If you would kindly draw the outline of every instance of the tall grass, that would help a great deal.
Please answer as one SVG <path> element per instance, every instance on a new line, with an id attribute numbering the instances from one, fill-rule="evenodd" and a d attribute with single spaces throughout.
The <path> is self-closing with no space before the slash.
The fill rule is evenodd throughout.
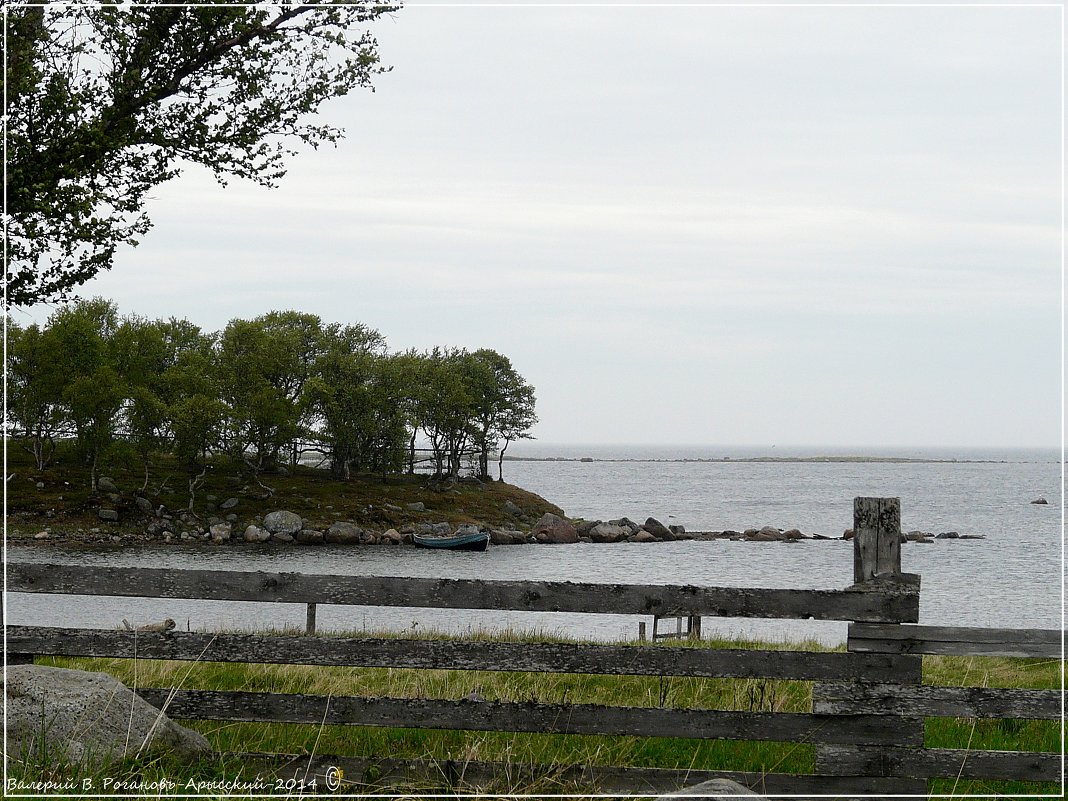
<path id="1" fill-rule="evenodd" d="M 604 704 L 643 707 L 780 712 L 811 712 L 811 682 L 762 679 L 706 679 L 675 677 L 370 668 L 47 657 L 37 663 L 110 673 L 126 683 L 136 686 L 345 696 L 452 699 L 474 697 L 489 701 Z M 761 773 L 814 773 L 814 748 L 808 744 L 717 740 L 381 728 L 331 725 L 182 721 L 205 735 L 218 752 L 268 752 L 349 756 L 373 759 L 392 758 L 509 762 L 526 765 L 616 765 L 697 770 L 737 770 Z M 927 719 L 927 747 L 1058 752 L 1060 748 L 1060 725 L 1053 721 Z M 960 657 L 924 657 L 924 683 L 954 686 L 1060 688 L 1063 666 L 1059 661 Z M 934 779 L 930 784 L 932 792 L 961 796 L 976 793 L 1056 793 L 1057 785 Z M 231 759 L 217 756 L 188 768 L 199 775 L 235 776 L 239 766 Z M 597 787 L 537 788 L 511 786 L 504 776 L 497 785 L 479 788 L 489 793 L 592 792 Z M 705 648 L 779 648 L 829 650 L 812 643 L 796 646 L 717 640 L 689 644 Z M 141 765 L 148 774 L 176 768 L 165 760 L 150 757 Z M 47 774 L 44 765 L 29 763 L 19 768 L 28 776 Z M 550 637 L 526 635 L 528 640 L 544 641 Z M 124 762 L 113 769 L 135 770 Z"/>

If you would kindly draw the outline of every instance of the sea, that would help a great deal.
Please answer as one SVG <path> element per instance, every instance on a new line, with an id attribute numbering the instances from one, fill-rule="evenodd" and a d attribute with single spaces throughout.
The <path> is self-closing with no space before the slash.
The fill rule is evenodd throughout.
<path id="1" fill-rule="evenodd" d="M 574 517 L 605 520 L 627 517 L 641 524 L 649 517 L 693 531 L 741 530 L 769 526 L 838 538 L 850 527 L 855 496 L 900 497 L 903 530 L 978 535 L 979 539 L 946 538 L 902 545 L 902 569 L 922 576 L 920 622 L 935 625 L 1062 629 L 1064 604 L 1063 469 L 1059 449 L 933 449 L 565 445 L 527 442 L 513 444 L 503 465 L 503 479 L 543 496 Z M 453 553 L 382 547 L 281 548 L 268 546 L 212 548 L 201 545 L 99 546 L 9 546 L 8 560 L 86 564 L 371 575 L 791 588 L 841 589 L 852 582 L 852 542 L 832 539 L 784 543 L 729 540 L 493 547 L 486 553 Z M 14 624 L 104 627 L 155 622 L 170 617 L 187 630 L 250 630 L 300 628 L 306 615 L 303 605 L 109 597 L 90 598 L 10 593 L 6 619 Z M 619 615 L 495 612 L 319 605 L 316 622 L 320 630 L 355 631 L 533 632 L 601 641 L 633 640 L 645 618 Z M 702 630 L 716 636 L 781 641 L 811 640 L 832 645 L 845 640 L 846 623 L 819 621 L 771 621 L 705 617 Z"/>

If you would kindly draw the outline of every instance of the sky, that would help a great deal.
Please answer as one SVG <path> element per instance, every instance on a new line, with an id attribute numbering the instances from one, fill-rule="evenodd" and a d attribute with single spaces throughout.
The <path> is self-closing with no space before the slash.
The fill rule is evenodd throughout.
<path id="1" fill-rule="evenodd" d="M 209 331 L 275 309 L 295 309 L 379 329 L 393 350 L 441 345 L 497 349 L 536 387 L 540 421 L 533 433 L 544 443 L 1060 447 L 1062 426 L 1062 8 L 1058 6 L 858 7 L 439 7 L 411 5 L 373 26 L 384 62 L 394 67 L 375 86 L 323 105 L 324 119 L 347 130 L 339 146 L 301 152 L 276 191 L 236 182 L 224 188 L 197 168 L 158 188 L 148 209 L 155 225 L 139 247 L 119 252 L 113 269 L 81 287 L 82 295 L 112 297 L 122 313 L 186 317 Z M 23 316 L 43 322 L 50 310 L 37 306 Z"/>

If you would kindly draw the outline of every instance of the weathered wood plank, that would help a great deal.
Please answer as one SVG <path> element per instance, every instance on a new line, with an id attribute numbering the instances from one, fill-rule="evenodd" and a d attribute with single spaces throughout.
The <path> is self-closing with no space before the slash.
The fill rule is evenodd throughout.
<path id="1" fill-rule="evenodd" d="M 1056 690 L 1037 690 L 967 687 L 903 686 L 898 684 L 820 683 L 813 686 L 813 712 L 825 714 L 871 714 L 983 718 L 1016 718 L 1042 720 L 1061 720 L 1063 692 Z"/>
<path id="2" fill-rule="evenodd" d="M 801 713 L 768 713 L 662 708 L 613 707 L 590 704 L 549 704 L 461 700 L 457 701 L 394 698 L 330 697 L 308 695 L 143 688 L 137 691 L 150 703 L 167 712 L 172 718 L 417 728 L 689 738 L 794 741 L 802 742 L 922 745 L 922 729 L 915 728 L 918 719 L 881 716 L 830 716 Z"/>
<path id="3" fill-rule="evenodd" d="M 1058 630 L 1031 629 L 1027 630 L 915 625 L 883 625 L 876 623 L 852 623 L 848 631 L 848 647 L 851 652 L 1015 657 L 1062 658 L 1062 632 Z"/>
<path id="4" fill-rule="evenodd" d="M 595 584 L 564 582 L 535 582 L 324 575 L 290 573 L 83 566 L 14 562 L 8 564 L 7 591 L 168 598 L 343 604 L 348 605 L 575 612 L 647 615 L 699 615 L 741 617 L 899 622 L 919 620 L 917 593 L 876 593 L 847 590 L 798 590 L 658 585 Z"/>
<path id="5" fill-rule="evenodd" d="M 901 574 L 900 539 L 900 499 L 895 497 L 855 497 L 854 505 L 854 582 L 861 583 L 872 580 L 878 574 Z"/>
<path id="6" fill-rule="evenodd" d="M 159 633 L 63 628 L 12 626 L 7 631 L 8 652 L 72 656 L 348 666 L 632 675 L 763 678 L 829 681 L 919 681 L 919 658 L 894 655 L 695 648 L 666 645 L 622 646 L 568 643 L 526 643 L 360 637 L 356 638 L 184 632 Z"/>
<path id="7" fill-rule="evenodd" d="M 923 780 L 872 777 L 803 775 L 756 772 L 639 768 L 592 765 L 560 766 L 465 760 L 433 760 L 294 755 L 231 752 L 227 755 L 239 759 L 265 774 L 301 780 L 314 777 L 321 791 L 330 767 L 343 771 L 343 791 L 364 788 L 394 789 L 408 781 L 425 791 L 428 784 L 441 789 L 510 790 L 537 785 L 558 788 L 560 792 L 576 788 L 610 794 L 634 795 L 670 792 L 715 778 L 729 778 L 762 794 L 835 794 L 837 801 L 851 801 L 849 794 L 880 795 L 893 793 L 926 794 L 926 784 Z"/>
<path id="8" fill-rule="evenodd" d="M 917 778 L 955 777 L 985 779 L 1003 779 L 1025 781 L 1061 781 L 1061 754 L 1053 753 L 890 747 L 869 748 L 838 745 L 826 745 L 817 754 L 817 772 L 857 775 L 878 775 Z"/>

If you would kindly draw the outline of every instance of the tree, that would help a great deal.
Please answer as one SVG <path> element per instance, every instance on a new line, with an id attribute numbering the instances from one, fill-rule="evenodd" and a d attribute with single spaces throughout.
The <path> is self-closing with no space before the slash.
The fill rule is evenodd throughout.
<path id="1" fill-rule="evenodd" d="M 341 130 L 313 121 L 323 102 L 359 87 L 371 88 L 371 79 L 382 72 L 374 38 L 364 28 L 399 5 L 347 6 L 329 3 L 223 6 L 144 2 L 118 5 L 63 4 L 7 7 L 8 27 L 5 80 L 8 107 L 6 164 L 8 229 L 7 303 L 16 306 L 61 299 L 101 270 L 109 269 L 118 246 L 137 243 L 151 225 L 143 207 L 149 191 L 193 163 L 208 168 L 222 184 L 234 176 L 274 187 L 297 141 L 313 146 L 339 140 Z"/>
<path id="2" fill-rule="evenodd" d="M 507 357 L 491 349 L 480 349 L 467 356 L 469 365 L 466 374 L 472 385 L 474 405 L 472 425 L 474 442 L 479 449 L 479 478 L 489 478 L 489 452 L 498 448 L 501 439 L 506 440 L 498 461 L 500 479 L 502 475 L 503 452 L 513 439 L 530 437 L 528 431 L 538 421 L 534 411 L 535 398 L 533 389 L 514 368 Z"/>
<path id="3" fill-rule="evenodd" d="M 43 470 L 55 455 L 57 438 L 69 431 L 69 422 L 62 400 L 69 377 L 63 365 L 64 352 L 61 340 L 47 328 L 43 331 L 34 323 L 23 330 L 9 321 L 8 326 L 8 410 L 13 438 L 34 456 L 36 469 Z"/>

